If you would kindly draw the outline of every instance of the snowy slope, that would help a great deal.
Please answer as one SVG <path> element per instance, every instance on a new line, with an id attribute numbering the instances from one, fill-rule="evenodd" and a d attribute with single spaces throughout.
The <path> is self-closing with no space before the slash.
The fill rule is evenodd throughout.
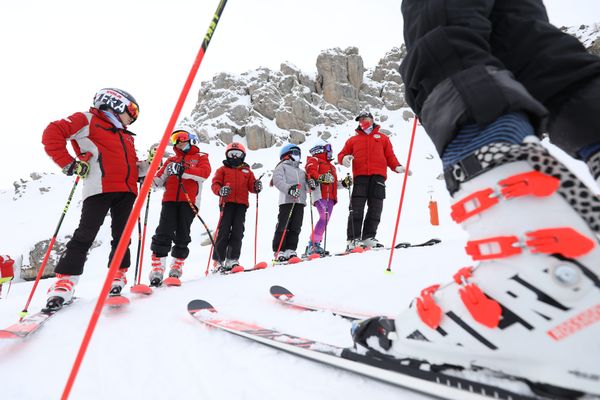
<path id="1" fill-rule="evenodd" d="M 202 326 L 186 313 L 186 303 L 193 298 L 205 298 L 227 315 L 341 346 L 350 345 L 349 322 L 326 313 L 303 313 L 283 308 L 272 301 L 267 290 L 274 284 L 284 285 L 306 300 L 367 313 L 396 314 L 425 286 L 449 280 L 453 272 L 470 262 L 462 250 L 467 235 L 448 218 L 449 199 L 440 180 L 441 165 L 424 131 L 418 128 L 404 207 L 397 241 L 419 242 L 434 237 L 442 238 L 443 244 L 433 247 L 396 250 L 392 267 L 394 275 L 383 274 L 390 253 L 386 251 L 332 258 L 231 276 L 204 276 L 209 248 L 201 246 L 203 228 L 197 221 L 193 224 L 191 253 L 185 268 L 182 288 L 157 289 L 148 299 L 132 296 L 132 306 L 121 312 L 103 311 L 72 392 L 71 399 L 279 399 L 363 399 L 368 395 L 380 399 L 411 399 L 421 397 L 413 393 L 309 362 Z M 59 314 L 26 342 L 0 341 L 0 368 L 2 399 L 54 399 L 60 397 L 105 276 L 110 237 L 109 224 L 104 225 L 98 237 L 103 243 L 91 251 L 84 274 L 77 288 L 78 302 Z M 29 185 L 21 198 L 14 200 L 11 190 L 0 193 L 0 219 L 9 228 L 0 233 L 1 253 L 27 253 L 34 242 L 51 237 L 73 180 L 59 175 L 49 175 Z M 267 187 L 260 196 L 258 259 L 268 261 L 272 255 L 270 247 L 277 211 L 277 190 Z M 389 173 L 388 193 L 378 237 L 383 243 L 391 244 L 403 176 Z M 30 291 L 32 282 L 14 283 L 9 296 L 0 300 L 0 327 L 14 323 Z M 390 118 L 381 126 L 393 132 L 392 141 L 401 162 L 406 163 L 412 121 L 403 121 L 400 111 L 389 112 Z M 348 200 L 347 193 L 341 190 L 339 203 L 334 210 L 328 235 L 328 250 L 344 249 Z M 252 264 L 255 205 L 253 197 L 246 219 L 246 234 L 241 260 L 248 268 Z M 201 212 L 210 227 L 214 227 L 218 218 L 217 199 L 205 184 Z M 265 167 L 254 172 L 257 176 L 275 166 L 279 148 L 250 152 L 247 162 L 261 162 Z M 145 282 L 149 261 L 149 242 L 158 221 L 161 194 L 153 192 L 143 276 Z M 74 200 L 60 235 L 70 234 L 77 225 L 81 203 Z M 439 202 L 441 226 L 430 226 L 427 205 L 430 195 Z M 333 144 L 336 154 L 353 129 L 353 122 L 338 128 Z M 203 144 L 202 150 L 208 152 L 214 171 L 222 160 L 223 148 Z M 51 281 L 41 281 L 30 310 L 38 310 L 45 302 L 45 293 Z M 310 217 L 307 209 L 299 246 L 305 245 L 310 235 Z M 132 249 L 134 255 L 138 236 L 134 231 Z M 41 186 L 51 188 L 47 194 L 40 193 Z M 585 174 L 581 164 L 577 168 Z"/>

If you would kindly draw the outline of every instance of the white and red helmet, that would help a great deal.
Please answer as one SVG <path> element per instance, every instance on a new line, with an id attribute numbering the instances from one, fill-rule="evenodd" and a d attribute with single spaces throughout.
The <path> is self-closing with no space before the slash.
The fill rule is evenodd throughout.
<path id="1" fill-rule="evenodd" d="M 124 90 L 113 88 L 103 88 L 96 93 L 93 100 L 93 107 L 94 107 L 100 110 L 111 110 L 117 114 L 127 113 L 135 122 L 139 115 L 139 106 L 134 97 Z"/>

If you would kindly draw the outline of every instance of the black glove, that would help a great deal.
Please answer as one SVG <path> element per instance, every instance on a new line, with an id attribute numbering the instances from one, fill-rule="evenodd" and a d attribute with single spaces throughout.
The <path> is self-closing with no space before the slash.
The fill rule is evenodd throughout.
<path id="1" fill-rule="evenodd" d="M 341 182 L 341 183 L 343 187 L 348 189 L 352 186 L 353 182 L 353 181 L 350 175 L 347 175 Z"/>
<path id="2" fill-rule="evenodd" d="M 231 188 L 228 186 L 222 186 L 219 190 L 219 196 L 224 198 L 230 195 L 231 191 Z"/>
<path id="3" fill-rule="evenodd" d="M 335 179 L 332 173 L 328 171 L 327 173 L 323 174 L 318 177 L 318 181 L 322 183 L 328 184 L 336 182 L 335 181 Z"/>
<path id="4" fill-rule="evenodd" d="M 165 171 L 168 176 L 173 175 L 182 176 L 184 172 L 184 166 L 180 163 L 171 162 L 167 167 Z"/>
<path id="5" fill-rule="evenodd" d="M 300 190 L 299 185 L 292 185 L 288 190 L 288 194 L 293 197 L 297 199 L 300 195 Z"/>
<path id="6" fill-rule="evenodd" d="M 311 178 L 307 180 L 308 187 L 309 187 L 311 191 L 314 191 L 317 187 L 317 182 L 313 179 Z"/>
<path id="7" fill-rule="evenodd" d="M 84 179 L 88 175 L 90 167 L 88 163 L 84 161 L 75 160 L 63 168 L 62 171 L 64 173 L 68 176 L 77 175 Z"/>
<path id="8" fill-rule="evenodd" d="M 254 188 L 257 194 L 261 192 L 263 188 L 262 182 L 260 180 L 256 180 L 254 184 Z"/>

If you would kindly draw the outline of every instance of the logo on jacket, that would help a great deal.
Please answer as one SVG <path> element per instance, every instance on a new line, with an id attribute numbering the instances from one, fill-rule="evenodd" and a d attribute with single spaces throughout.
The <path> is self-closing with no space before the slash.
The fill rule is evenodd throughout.
<path id="1" fill-rule="evenodd" d="M 374 138 L 377 138 L 378 139 L 382 137 L 378 134 L 376 134 L 375 133 Z"/>
<path id="2" fill-rule="evenodd" d="M 245 169 L 240 170 L 244 173 L 249 173 L 249 170 Z"/>

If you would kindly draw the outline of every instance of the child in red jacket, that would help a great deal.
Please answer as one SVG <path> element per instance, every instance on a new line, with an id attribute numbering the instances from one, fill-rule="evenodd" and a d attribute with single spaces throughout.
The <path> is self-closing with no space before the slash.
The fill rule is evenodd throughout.
<path id="1" fill-rule="evenodd" d="M 185 130 L 176 130 L 171 137 L 171 142 L 174 147 L 175 156 L 169 158 L 157 173 L 153 182 L 156 187 L 165 187 L 163 198 L 160 219 L 151 243 L 152 257 L 152 266 L 149 278 L 151 286 L 161 286 L 166 266 L 166 258 L 170 251 L 173 258 L 172 264 L 170 268 L 169 277 L 179 279 L 182 275 L 182 268 L 189 253 L 188 245 L 191 241 L 190 232 L 191 225 L 200 205 L 202 185 L 211 173 L 211 168 L 207 154 L 201 152 L 197 146 L 198 140 L 196 135 Z"/>
<path id="2" fill-rule="evenodd" d="M 306 255 L 315 254 L 325 256 L 329 254 L 321 245 L 322 240 L 334 206 L 337 202 L 337 195 L 338 181 L 335 167 L 331 162 L 333 158 L 331 145 L 320 138 L 309 150 L 311 156 L 307 157 L 305 169 L 308 178 L 313 180 L 319 184 L 315 190 L 311 192 L 312 201 L 319 213 L 319 219 L 315 226 L 306 250 Z"/>
<path id="3" fill-rule="evenodd" d="M 246 151 L 242 144 L 234 142 L 227 146 L 225 153 L 226 158 L 223 162 L 224 165 L 217 170 L 213 178 L 211 187 L 214 193 L 220 197 L 220 208 L 222 213 L 215 243 L 213 258 L 217 267 L 216 272 L 229 273 L 234 267 L 239 266 L 239 260 L 244 232 L 244 227 L 246 212 L 249 205 L 248 193 L 259 193 L 262 189 L 262 183 L 256 179 L 248 164 L 244 162 Z"/>

